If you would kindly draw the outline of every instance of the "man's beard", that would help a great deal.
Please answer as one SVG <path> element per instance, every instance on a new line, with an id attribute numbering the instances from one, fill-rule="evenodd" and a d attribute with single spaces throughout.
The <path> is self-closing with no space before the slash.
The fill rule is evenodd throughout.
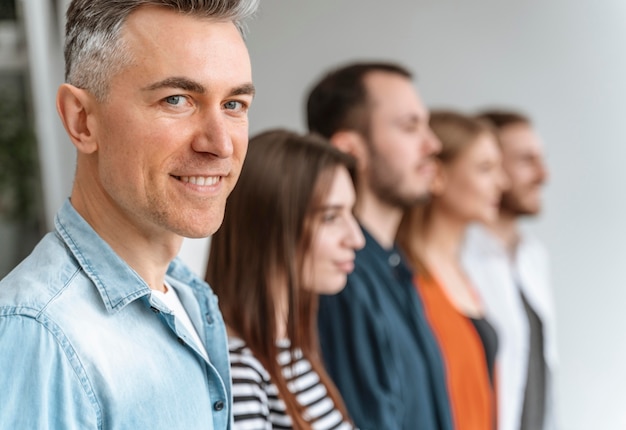
<path id="1" fill-rule="evenodd" d="M 426 192 L 420 195 L 409 195 L 403 192 L 402 184 L 405 180 L 401 174 L 391 167 L 387 159 L 374 148 L 372 142 L 368 142 L 368 148 L 370 160 L 375 160 L 369 163 L 369 168 L 366 174 L 366 179 L 369 186 L 375 196 L 383 202 L 393 207 L 404 209 L 412 207 L 419 203 L 427 202 L 430 198 L 430 194 Z"/>
<path id="2" fill-rule="evenodd" d="M 520 198 L 518 194 L 510 191 L 505 191 L 502 195 L 500 202 L 500 212 L 511 215 L 516 217 L 521 216 L 533 216 L 538 214 L 541 210 L 541 201 L 531 207 L 530 205 L 524 204 L 523 199 Z"/>

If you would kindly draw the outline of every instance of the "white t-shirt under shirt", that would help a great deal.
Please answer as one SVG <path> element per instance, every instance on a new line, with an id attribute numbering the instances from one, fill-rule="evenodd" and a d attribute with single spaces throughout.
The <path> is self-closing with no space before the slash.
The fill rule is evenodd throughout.
<path id="1" fill-rule="evenodd" d="M 235 430 L 293 429 L 291 417 L 286 413 L 285 403 L 280 397 L 276 386 L 270 379 L 269 373 L 255 357 L 244 341 L 236 337 L 229 337 L 229 347 L 234 400 L 233 409 Z M 319 376 L 312 368 L 311 364 L 297 349 L 293 357 L 289 349 L 290 341 L 284 340 L 278 344 L 279 350 L 277 360 L 288 383 L 289 390 L 296 395 L 298 402 L 304 406 L 314 430 L 350 430 L 355 428 L 351 423 L 344 421 L 342 414 L 335 406 Z"/>
<path id="2" fill-rule="evenodd" d="M 209 361 L 207 353 L 203 343 L 200 338 L 177 294 L 174 288 L 172 288 L 166 281 L 165 285 L 167 290 L 165 293 L 157 290 L 152 290 L 152 294 L 160 300 L 174 314 L 176 321 L 181 323 L 191 335 L 193 341 L 206 360 Z"/>

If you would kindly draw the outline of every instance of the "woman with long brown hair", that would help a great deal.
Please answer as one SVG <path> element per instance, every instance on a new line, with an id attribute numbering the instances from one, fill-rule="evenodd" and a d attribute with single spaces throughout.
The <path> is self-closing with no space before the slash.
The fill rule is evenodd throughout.
<path id="1" fill-rule="evenodd" d="M 498 205 L 506 180 L 502 172 L 500 151 L 495 135 L 487 125 L 471 117 L 453 111 L 433 111 L 431 115 L 430 126 L 441 142 L 443 148 L 437 157 L 437 170 L 432 184 L 430 201 L 407 210 L 398 232 L 398 242 L 418 273 L 415 284 L 423 301 L 426 315 L 438 341 L 446 365 L 448 388 L 455 430 L 496 429 L 496 414 L 494 390 L 494 364 L 497 347 L 497 337 L 493 328 L 485 319 L 483 306 L 461 265 L 460 252 L 466 229 L 470 222 L 494 220 L 498 213 Z"/>
<path id="2" fill-rule="evenodd" d="M 340 395 L 323 368 L 319 351 L 316 322 L 318 293 L 333 294 L 342 289 L 353 266 L 355 251 L 364 245 L 364 239 L 352 212 L 355 201 L 354 178 L 354 160 L 318 137 L 299 135 L 282 130 L 272 130 L 250 139 L 248 152 L 239 181 L 228 200 L 223 226 L 212 238 L 206 278 L 218 296 L 228 330 L 233 386 L 235 429 L 353 429 Z"/>

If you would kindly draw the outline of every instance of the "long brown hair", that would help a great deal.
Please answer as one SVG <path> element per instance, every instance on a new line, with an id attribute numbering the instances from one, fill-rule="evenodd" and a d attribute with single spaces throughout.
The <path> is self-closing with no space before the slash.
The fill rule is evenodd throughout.
<path id="1" fill-rule="evenodd" d="M 445 110 L 436 110 L 431 112 L 429 125 L 442 144 L 442 149 L 436 156 L 438 164 L 447 165 L 453 162 L 482 135 L 487 134 L 494 135 L 494 131 L 491 125 L 484 120 L 453 111 Z M 430 220 L 432 205 L 431 201 L 424 204 L 419 204 L 406 210 L 397 232 L 396 238 L 399 245 L 415 269 L 423 276 L 427 278 L 431 276 L 416 248 L 415 244 L 428 226 Z"/>
<path id="2" fill-rule="evenodd" d="M 303 262 L 312 242 L 315 225 L 311 220 L 314 209 L 320 206 L 331 186 L 337 169 L 342 166 L 347 168 L 354 182 L 355 178 L 354 160 L 319 137 L 298 135 L 284 130 L 270 130 L 251 139 L 240 178 L 227 202 L 224 222 L 212 238 L 206 278 L 218 296 L 225 323 L 241 337 L 266 369 L 277 388 L 296 429 L 311 429 L 311 424 L 305 419 L 305 409 L 290 391 L 277 359 L 277 308 L 281 299 L 286 296 L 288 305 L 287 330 L 292 355 L 299 348 L 318 374 L 335 405 L 348 421 L 348 415 L 339 393 L 323 368 L 317 333 L 317 317 L 318 295 L 302 287 Z"/>

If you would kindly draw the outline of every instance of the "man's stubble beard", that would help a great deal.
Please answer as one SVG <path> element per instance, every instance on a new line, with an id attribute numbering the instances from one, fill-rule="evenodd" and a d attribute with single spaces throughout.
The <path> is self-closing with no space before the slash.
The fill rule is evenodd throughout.
<path id="1" fill-rule="evenodd" d="M 541 211 L 541 202 L 539 202 L 536 208 L 531 208 L 524 204 L 521 198 L 515 193 L 505 191 L 502 195 L 500 202 L 500 213 L 507 214 L 515 217 L 528 216 L 534 216 L 538 215 Z"/>
<path id="2" fill-rule="evenodd" d="M 373 194 L 381 201 L 393 207 L 401 209 L 407 209 L 419 204 L 427 203 L 430 199 L 430 193 L 426 192 L 420 195 L 413 195 L 411 196 L 403 194 L 400 186 L 404 180 L 401 174 L 396 171 L 391 167 L 386 158 L 377 151 L 371 141 L 367 140 L 367 147 L 370 159 L 376 161 L 373 163 L 369 162 L 369 168 L 366 174 L 366 181 Z"/>

